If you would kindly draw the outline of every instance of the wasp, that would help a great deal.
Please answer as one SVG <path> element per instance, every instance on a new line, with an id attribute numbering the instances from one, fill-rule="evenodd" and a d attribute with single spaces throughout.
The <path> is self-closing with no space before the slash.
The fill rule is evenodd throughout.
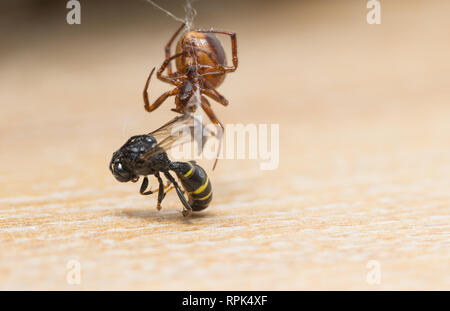
<path id="1" fill-rule="evenodd" d="M 184 33 L 179 40 L 176 47 L 176 54 L 171 56 L 171 47 L 175 39 L 185 26 L 184 22 L 170 39 L 165 48 L 165 59 L 157 72 L 157 79 L 175 86 L 173 90 L 165 92 L 150 105 L 148 93 L 150 81 L 155 69 L 154 67 L 147 79 L 143 92 L 144 106 L 147 111 L 151 112 L 156 109 L 171 96 L 175 96 L 175 108 L 170 110 L 183 114 L 196 112 L 197 106 L 200 106 L 218 130 L 216 136 L 221 142 L 224 128 L 212 109 L 207 97 L 225 106 L 229 104 L 228 100 L 215 89 L 223 83 L 226 74 L 236 71 L 238 64 L 236 33 L 227 31 L 194 29 Z M 225 52 L 223 47 L 214 34 L 228 35 L 231 39 L 232 57 L 233 66 L 227 66 Z M 176 72 L 172 71 L 171 61 L 176 59 Z M 218 159 L 217 155 L 213 168 L 214 170 Z M 221 145 L 216 152 L 219 156 Z"/>
<path id="2" fill-rule="evenodd" d="M 155 176 L 159 184 L 157 205 L 157 209 L 161 210 L 161 204 L 168 191 L 174 188 L 180 200 L 184 207 L 183 214 L 185 217 L 193 212 L 201 211 L 208 207 L 212 199 L 212 187 L 209 178 L 204 169 L 193 161 L 185 162 L 174 162 L 169 159 L 167 152 L 172 147 L 185 143 L 186 132 L 179 129 L 176 131 L 175 127 L 180 126 L 188 129 L 191 134 L 194 126 L 193 117 L 188 115 L 183 115 L 175 118 L 156 130 L 148 134 L 132 136 L 124 145 L 113 154 L 109 167 L 114 177 L 120 182 L 137 182 L 140 176 L 144 176 L 140 189 L 140 194 L 145 195 L 150 195 L 157 191 L 147 190 L 149 182 L 147 176 L 151 175 Z M 179 178 L 183 191 L 175 178 L 171 175 L 170 170 Z M 167 178 L 168 183 L 165 187 L 161 175 L 161 174 Z M 174 132 L 181 133 L 174 136 Z M 184 196 L 186 192 L 188 199 Z"/>

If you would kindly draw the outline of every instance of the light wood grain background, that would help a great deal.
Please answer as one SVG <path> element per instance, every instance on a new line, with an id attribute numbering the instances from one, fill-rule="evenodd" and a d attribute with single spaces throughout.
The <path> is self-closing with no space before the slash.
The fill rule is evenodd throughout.
<path id="1" fill-rule="evenodd" d="M 211 161 L 200 162 L 209 171 L 215 192 L 212 206 L 194 218 L 182 218 L 180 203 L 173 192 L 167 197 L 160 212 L 155 211 L 155 198 L 138 195 L 138 184 L 117 184 L 107 168 L 112 153 L 131 135 L 148 132 L 172 117 L 170 101 L 150 115 L 142 108 L 141 91 L 149 70 L 163 60 L 163 46 L 178 24 L 142 2 L 138 10 L 122 8 L 120 14 L 108 7 L 84 7 L 82 26 L 66 26 L 64 6 L 56 7 L 48 21 L 42 12 L 10 30 L 1 54 L 0 87 L 0 248 L 0 289 L 65 289 L 234 290 L 367 289 L 450 289 L 450 78 L 450 26 L 448 1 L 409 1 L 382 1 L 382 25 L 367 25 L 365 1 L 245 2 L 194 3 L 198 8 L 197 26 L 229 29 L 238 32 L 240 65 L 237 72 L 228 76 L 220 90 L 230 101 L 229 107 L 212 104 L 224 123 L 280 123 L 280 165 L 276 171 L 261 171 L 257 160 L 221 160 L 216 171 L 211 172 Z M 81 284 L 67 284 L 68 261 L 77 260 L 81 266 Z M 380 263 L 380 285 L 367 283 L 368 261 Z M 155 81 L 150 92 L 154 98 L 169 87 Z M 183 12 L 174 4 L 175 14 Z"/>

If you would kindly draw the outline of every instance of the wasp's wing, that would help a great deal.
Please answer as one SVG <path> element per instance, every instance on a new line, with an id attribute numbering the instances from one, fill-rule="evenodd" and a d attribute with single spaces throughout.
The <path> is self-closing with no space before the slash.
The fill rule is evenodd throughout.
<path id="1" fill-rule="evenodd" d="M 206 129 L 201 122 L 193 116 L 185 113 L 184 115 L 176 117 L 156 130 L 148 133 L 156 139 L 157 143 L 151 150 L 142 156 L 143 159 L 147 159 L 154 155 L 167 151 L 176 146 L 179 146 L 192 141 L 195 140 L 200 148 L 198 149 L 202 150 L 206 142 L 206 136 L 204 136 L 204 130 Z"/>

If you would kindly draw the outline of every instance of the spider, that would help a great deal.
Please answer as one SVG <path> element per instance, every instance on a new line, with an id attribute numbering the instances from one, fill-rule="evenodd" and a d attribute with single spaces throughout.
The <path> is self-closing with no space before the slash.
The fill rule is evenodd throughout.
<path id="1" fill-rule="evenodd" d="M 150 105 L 148 94 L 149 83 L 156 68 L 153 68 L 147 79 L 143 92 L 144 106 L 147 111 L 151 112 L 156 109 L 171 96 L 175 96 L 175 103 L 176 107 L 170 110 L 182 114 L 195 112 L 199 104 L 203 110 L 217 129 L 216 135 L 220 142 L 225 128 L 216 116 L 206 96 L 225 106 L 229 103 L 225 97 L 215 90 L 224 80 L 227 73 L 234 72 L 238 65 L 236 33 L 218 30 L 208 30 L 196 29 L 184 33 L 179 40 L 176 47 L 176 54 L 170 55 L 171 47 L 175 39 L 185 26 L 184 22 L 170 39 L 165 48 L 165 59 L 157 73 L 157 79 L 176 86 L 173 90 L 165 92 Z M 221 34 L 230 36 L 231 41 L 233 66 L 226 66 L 226 59 L 225 52 L 220 42 L 213 34 Z M 176 72 L 172 71 L 171 62 L 176 59 Z M 214 170 L 218 160 L 218 155 L 213 166 Z M 216 154 L 220 155 L 220 143 Z M 167 75 L 162 74 L 167 68 Z"/>

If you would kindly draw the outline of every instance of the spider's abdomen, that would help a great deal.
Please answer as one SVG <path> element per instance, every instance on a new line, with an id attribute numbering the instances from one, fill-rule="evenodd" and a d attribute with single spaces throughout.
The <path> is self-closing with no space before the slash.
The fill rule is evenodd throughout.
<path id="1" fill-rule="evenodd" d="M 197 64 L 202 65 L 211 66 L 208 68 L 202 68 L 198 70 L 200 75 L 210 72 L 214 72 L 218 70 L 214 67 L 217 65 L 226 65 L 226 59 L 225 52 L 221 43 L 213 34 L 194 31 L 190 31 L 185 33 L 178 42 L 176 49 L 176 53 L 180 53 L 183 51 L 183 47 L 189 51 L 193 51 L 188 47 L 195 47 L 199 49 L 195 50 L 197 57 Z M 225 75 L 223 74 L 213 74 L 209 75 L 205 75 L 201 78 L 208 88 L 216 88 L 224 81 Z M 190 65 L 196 65 L 194 58 L 191 55 L 178 57 L 176 60 L 176 66 L 179 73 L 186 73 L 187 67 Z"/>

